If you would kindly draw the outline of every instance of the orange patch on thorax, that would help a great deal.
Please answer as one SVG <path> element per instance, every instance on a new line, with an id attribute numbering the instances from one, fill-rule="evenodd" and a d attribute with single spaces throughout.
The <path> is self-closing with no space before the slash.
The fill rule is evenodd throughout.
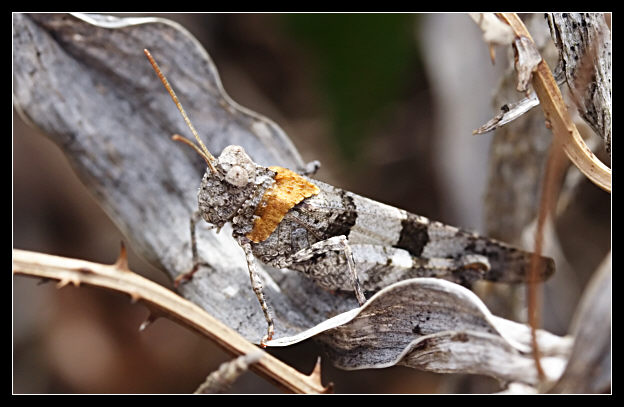
<path id="1" fill-rule="evenodd" d="M 277 227 L 289 210 L 304 199 L 319 193 L 319 188 L 315 185 L 298 174 L 290 170 L 280 167 L 274 166 L 268 168 L 276 173 L 274 178 L 275 182 L 271 187 L 266 190 L 255 212 L 256 217 L 252 231 L 245 236 L 255 243 L 261 242 L 267 239 Z"/>

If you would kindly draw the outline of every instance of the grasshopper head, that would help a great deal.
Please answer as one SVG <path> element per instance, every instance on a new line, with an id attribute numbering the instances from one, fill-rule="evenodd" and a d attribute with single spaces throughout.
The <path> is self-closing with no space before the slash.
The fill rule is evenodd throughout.
<path id="1" fill-rule="evenodd" d="M 187 115 L 169 83 L 149 51 L 145 48 L 144 52 L 184 119 L 199 145 L 177 134 L 172 137 L 173 140 L 182 142 L 193 148 L 207 163 L 208 169 L 204 175 L 198 195 L 199 209 L 203 219 L 219 228 L 229 221 L 238 226 L 237 230 L 246 233 L 244 229 L 250 229 L 254 211 L 264 192 L 273 182 L 274 172 L 265 167 L 255 164 L 240 146 L 229 146 L 224 149 L 218 159 L 214 158 L 202 141 Z"/>
<path id="2" fill-rule="evenodd" d="M 251 219 L 264 190 L 272 183 L 274 173 L 265 167 L 256 164 L 246 153 L 242 147 L 231 145 L 224 149 L 214 165 L 215 171 L 207 169 L 202 181 L 198 194 L 199 209 L 205 221 L 219 228 L 229 221 L 236 223 L 245 224 L 245 220 Z"/>

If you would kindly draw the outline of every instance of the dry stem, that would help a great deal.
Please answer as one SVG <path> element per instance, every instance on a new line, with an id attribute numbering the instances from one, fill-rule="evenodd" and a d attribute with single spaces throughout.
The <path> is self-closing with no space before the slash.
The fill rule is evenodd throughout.
<path id="1" fill-rule="evenodd" d="M 532 85 L 539 99 L 547 121 L 551 124 L 554 136 L 559 137 L 565 153 L 575 166 L 593 182 L 602 189 L 611 192 L 611 170 L 594 155 L 584 142 L 569 114 L 560 91 L 547 63 L 542 59 L 532 77 Z M 526 37 L 532 41 L 530 34 L 516 13 L 500 13 L 501 18 L 508 23 L 518 37 Z"/>
<path id="2" fill-rule="evenodd" d="M 123 247 L 120 256 L 115 264 L 109 265 L 21 250 L 13 248 L 13 274 L 59 280 L 59 287 L 72 283 L 76 286 L 88 284 L 129 294 L 133 301 L 142 301 L 159 315 L 165 315 L 199 331 L 232 355 L 238 356 L 260 351 L 257 347 L 197 306 L 173 292 L 131 271 L 127 266 L 125 251 Z M 327 393 L 331 387 L 323 387 L 319 376 L 315 371 L 309 376 L 302 374 L 269 354 L 266 354 L 249 368 L 285 390 L 296 393 Z"/>

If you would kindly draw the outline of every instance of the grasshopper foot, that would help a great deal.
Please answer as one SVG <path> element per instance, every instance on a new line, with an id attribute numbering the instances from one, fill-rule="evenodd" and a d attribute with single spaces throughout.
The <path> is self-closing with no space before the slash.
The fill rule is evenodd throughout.
<path id="1" fill-rule="evenodd" d="M 183 273 L 177 276 L 174 281 L 174 287 L 177 288 L 182 284 L 183 284 L 193 279 L 194 274 L 200 269 L 200 266 L 210 267 L 211 266 L 207 263 L 195 263 L 191 270 L 185 273 Z"/>
<path id="2" fill-rule="evenodd" d="M 272 324 L 268 329 L 267 335 L 264 336 L 261 340 L 260 345 L 262 348 L 266 348 L 266 342 L 272 340 L 274 333 L 275 333 Z"/>
<path id="3" fill-rule="evenodd" d="M 177 276 L 174 281 L 174 287 L 177 288 L 182 284 L 192 279 L 194 274 L 198 271 L 199 267 L 199 265 L 195 265 L 189 272 L 183 273 Z"/>

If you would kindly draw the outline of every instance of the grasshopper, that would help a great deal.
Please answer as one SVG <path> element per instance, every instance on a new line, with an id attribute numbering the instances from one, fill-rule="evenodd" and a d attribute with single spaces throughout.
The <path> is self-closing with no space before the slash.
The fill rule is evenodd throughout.
<path id="1" fill-rule="evenodd" d="M 295 270 L 303 273 L 325 289 L 353 291 L 360 305 L 366 302 L 365 292 L 378 290 L 400 280 L 416 277 L 438 277 L 466 285 L 480 279 L 496 282 L 511 283 L 527 282 L 532 254 L 502 242 L 419 216 L 312 179 L 304 172 L 299 173 L 277 166 L 266 167 L 256 164 L 240 146 L 228 145 L 217 159 L 212 156 L 195 130 L 177 97 L 148 50 L 143 50 L 165 86 L 199 145 L 179 135 L 174 135 L 173 139 L 189 145 L 206 161 L 208 167 L 203 177 L 198 193 L 198 209 L 190 220 L 193 268 L 175 279 L 176 286 L 190 279 L 199 268 L 194 229 L 200 217 L 216 230 L 231 222 L 233 236 L 245 253 L 252 287 L 267 321 L 267 333 L 260 342 L 262 346 L 274 336 L 274 325 L 257 274 L 255 259 L 270 266 Z M 544 280 L 554 272 L 554 261 L 541 256 L 538 260 L 538 280 Z"/>

